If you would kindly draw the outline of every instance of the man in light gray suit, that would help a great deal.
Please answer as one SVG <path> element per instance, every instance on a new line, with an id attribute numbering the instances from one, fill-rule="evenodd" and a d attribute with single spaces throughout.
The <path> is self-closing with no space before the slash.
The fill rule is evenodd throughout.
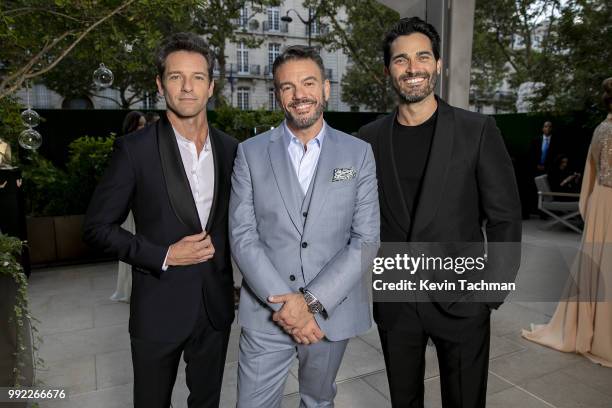
<path id="1" fill-rule="evenodd" d="M 374 159 L 370 145 L 332 128 L 323 121 L 323 112 L 330 93 L 330 82 L 325 79 L 323 63 L 317 52 L 311 47 L 291 46 L 274 61 L 273 70 L 276 97 L 287 119 L 277 128 L 248 140 L 239 145 L 232 178 L 232 192 L 230 200 L 230 242 L 234 258 L 244 277 L 240 300 L 239 322 L 242 327 L 238 371 L 238 408 L 280 407 L 285 382 L 297 352 L 301 407 L 332 407 L 336 392 L 335 378 L 349 339 L 366 331 L 372 326 L 365 277 L 379 244 L 379 211 Z"/>

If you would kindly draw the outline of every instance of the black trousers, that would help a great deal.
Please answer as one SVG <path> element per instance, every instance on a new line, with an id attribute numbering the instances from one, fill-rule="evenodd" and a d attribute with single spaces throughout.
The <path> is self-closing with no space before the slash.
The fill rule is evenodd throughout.
<path id="1" fill-rule="evenodd" d="M 155 342 L 137 338 L 131 336 L 131 345 L 134 376 L 134 408 L 170 408 L 172 390 L 176 379 L 181 353 L 184 353 L 184 359 L 186 363 L 186 382 L 190 392 L 187 402 L 189 408 L 210 408 L 219 406 L 221 387 L 230 329 L 218 331 L 211 325 L 203 305 L 199 318 L 192 334 L 184 341 L 176 343 Z"/>
<path id="2" fill-rule="evenodd" d="M 393 408 L 424 408 L 424 389 L 425 355 L 428 339 L 431 338 L 436 347 L 439 364 L 443 408 L 484 408 L 486 404 L 486 393 L 488 373 L 490 330 L 490 311 L 483 305 L 481 314 L 468 317 L 458 317 L 450 315 L 435 303 L 406 303 L 402 305 L 398 324 L 390 329 L 378 327 L 386 365 L 392 404 Z"/>

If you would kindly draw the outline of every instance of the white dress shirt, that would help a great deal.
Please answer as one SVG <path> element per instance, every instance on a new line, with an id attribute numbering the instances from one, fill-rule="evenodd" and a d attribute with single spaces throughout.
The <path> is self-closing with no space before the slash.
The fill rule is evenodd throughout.
<path id="1" fill-rule="evenodd" d="M 206 227 L 212 206 L 215 179 L 214 174 L 214 162 L 210 140 L 210 131 L 208 134 L 203 148 L 198 157 L 197 149 L 195 143 L 183 136 L 173 127 L 181 158 L 196 207 L 203 231 Z M 162 268 L 165 272 L 168 266 L 166 262 L 169 251 L 169 248 Z"/>
<path id="2" fill-rule="evenodd" d="M 178 145 L 181 158 L 187 177 L 203 230 L 205 230 L 212 205 L 214 190 L 214 163 L 210 141 L 210 134 L 208 134 L 203 148 L 198 157 L 198 155 L 195 143 L 181 135 L 175 128 L 173 128 Z"/>
<path id="3" fill-rule="evenodd" d="M 325 123 L 315 138 L 312 139 L 305 145 L 295 136 L 284 122 L 284 126 L 289 157 L 301 187 L 304 194 L 308 191 L 309 186 L 316 169 L 324 137 Z"/>

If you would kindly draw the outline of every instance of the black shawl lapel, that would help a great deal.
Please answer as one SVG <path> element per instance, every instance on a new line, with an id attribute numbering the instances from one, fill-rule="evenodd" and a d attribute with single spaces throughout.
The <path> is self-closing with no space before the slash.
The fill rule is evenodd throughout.
<path id="1" fill-rule="evenodd" d="M 409 233 L 411 221 L 410 217 L 399 181 L 395 159 L 393 141 L 393 127 L 397 112 L 397 108 L 383 120 L 379 129 L 378 136 L 378 156 L 376 162 L 380 169 L 382 189 L 383 195 L 387 205 L 390 209 L 394 220 L 407 235 Z"/>
<path id="2" fill-rule="evenodd" d="M 226 181 L 223 179 L 227 176 L 222 170 L 223 164 L 222 162 L 226 156 L 223 141 L 222 143 L 222 138 L 218 131 L 209 125 L 209 134 L 214 164 L 214 188 L 213 199 L 207 223 L 205 227 L 207 232 L 210 232 L 215 219 L 215 215 L 218 204 L 218 196 L 219 186 Z"/>
<path id="3" fill-rule="evenodd" d="M 191 233 L 196 234 L 202 231 L 201 225 L 197 210 L 184 168 L 173 129 L 165 114 L 157 122 L 157 136 L 162 169 L 171 206 L 178 219 L 188 228 Z"/>
<path id="4" fill-rule="evenodd" d="M 424 230 L 436 214 L 443 192 L 445 185 L 453 147 L 455 123 L 453 108 L 440 99 L 436 98 L 438 102 L 438 115 L 436 123 L 435 131 L 418 202 L 415 214 L 414 224 L 411 234 L 412 239 L 419 236 L 419 233 Z"/>

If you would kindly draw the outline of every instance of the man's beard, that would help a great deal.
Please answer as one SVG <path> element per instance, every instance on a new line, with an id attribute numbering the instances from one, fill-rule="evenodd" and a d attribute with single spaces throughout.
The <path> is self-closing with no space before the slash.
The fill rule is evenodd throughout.
<path id="1" fill-rule="evenodd" d="M 437 81 L 437 72 L 434 70 L 430 76 L 427 72 L 406 73 L 401 75 L 397 79 L 393 78 L 392 82 L 393 88 L 399 97 L 401 102 L 410 104 L 422 101 L 434 91 Z M 416 89 L 410 93 L 406 93 L 401 87 L 401 81 L 412 78 L 425 78 L 427 82 L 427 86 L 424 88 L 420 88 Z"/>
<path id="2" fill-rule="evenodd" d="M 313 125 L 320 118 L 324 111 L 327 103 L 323 96 L 320 104 L 317 100 L 309 98 L 303 98 L 292 102 L 286 107 L 289 108 L 293 107 L 302 103 L 315 103 L 316 105 L 315 111 L 309 116 L 294 116 L 287 108 L 285 111 L 285 117 L 288 122 L 298 129 L 306 129 Z"/>

